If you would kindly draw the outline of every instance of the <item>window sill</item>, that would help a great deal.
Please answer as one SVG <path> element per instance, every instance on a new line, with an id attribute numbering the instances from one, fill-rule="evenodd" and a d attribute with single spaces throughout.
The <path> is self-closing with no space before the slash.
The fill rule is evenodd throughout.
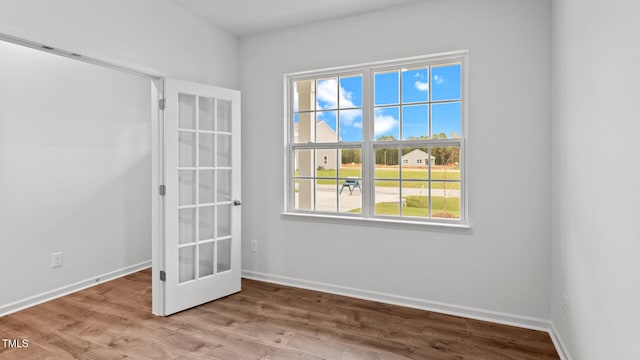
<path id="1" fill-rule="evenodd" d="M 433 222 L 413 221 L 405 219 L 395 219 L 374 217 L 368 218 L 348 216 L 291 212 L 281 212 L 282 218 L 294 220 L 305 220 L 324 223 L 337 223 L 357 225 L 372 225 L 392 228 L 415 229 L 420 229 L 424 230 L 429 229 L 438 230 L 467 231 L 471 230 L 471 225 L 462 223 L 438 222 Z"/>

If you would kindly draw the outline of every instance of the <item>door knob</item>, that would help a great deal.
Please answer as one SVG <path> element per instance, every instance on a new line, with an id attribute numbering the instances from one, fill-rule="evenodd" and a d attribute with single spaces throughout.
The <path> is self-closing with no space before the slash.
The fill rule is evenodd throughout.
<path id="1" fill-rule="evenodd" d="M 236 199 L 236 200 L 233 201 L 233 205 L 236 206 L 240 206 L 242 204 L 241 201 Z"/>

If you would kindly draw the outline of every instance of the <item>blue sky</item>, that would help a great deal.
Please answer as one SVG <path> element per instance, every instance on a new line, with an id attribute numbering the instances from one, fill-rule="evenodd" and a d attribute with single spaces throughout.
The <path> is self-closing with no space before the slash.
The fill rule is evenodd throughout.
<path id="1" fill-rule="evenodd" d="M 430 75 L 427 68 L 405 69 L 398 71 L 375 73 L 374 78 L 374 128 L 375 138 L 390 134 L 399 140 L 402 127 L 402 138 L 428 136 L 429 104 L 415 104 L 428 101 L 430 94 L 432 101 L 451 100 L 460 99 L 460 64 L 447 66 L 432 67 Z M 317 114 L 317 120 L 322 120 L 335 130 L 340 123 L 340 138 L 344 141 L 362 141 L 362 112 L 361 108 L 362 104 L 362 77 L 358 75 L 318 80 L 316 92 L 316 109 L 321 110 Z M 444 133 L 449 137 L 453 133 L 460 135 L 461 107 L 459 102 L 431 104 L 433 134 Z M 297 123 L 297 115 L 294 119 Z"/>

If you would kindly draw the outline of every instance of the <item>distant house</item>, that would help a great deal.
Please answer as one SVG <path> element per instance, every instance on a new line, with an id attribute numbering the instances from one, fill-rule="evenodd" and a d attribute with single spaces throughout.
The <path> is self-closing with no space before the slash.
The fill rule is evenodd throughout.
<path id="1" fill-rule="evenodd" d="M 430 161 L 434 164 L 435 156 L 427 154 L 427 153 L 419 149 L 416 149 L 402 156 L 402 164 L 406 166 L 424 167 L 428 166 Z"/>
<path id="2" fill-rule="evenodd" d="M 317 149 L 315 158 L 315 168 L 332 169 L 337 169 L 337 164 L 338 160 L 336 157 L 336 151 L 328 149 L 325 150 L 321 149 Z M 315 128 L 315 134 L 316 142 L 322 143 L 325 142 L 336 142 L 337 140 L 336 131 L 331 128 L 324 120 L 317 120 Z M 298 142 L 298 123 L 294 123 L 294 143 Z M 298 162 L 297 155 L 296 153 L 295 168 L 298 169 Z M 338 150 L 338 158 L 341 158 L 341 150 Z"/>

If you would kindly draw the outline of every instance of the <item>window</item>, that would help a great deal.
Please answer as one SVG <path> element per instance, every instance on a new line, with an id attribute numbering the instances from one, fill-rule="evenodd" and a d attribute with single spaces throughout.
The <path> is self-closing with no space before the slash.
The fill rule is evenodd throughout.
<path id="1" fill-rule="evenodd" d="M 447 54 L 286 75 L 286 146 L 285 213 L 406 222 L 467 224 L 464 167 L 465 120 L 466 51 Z"/>

